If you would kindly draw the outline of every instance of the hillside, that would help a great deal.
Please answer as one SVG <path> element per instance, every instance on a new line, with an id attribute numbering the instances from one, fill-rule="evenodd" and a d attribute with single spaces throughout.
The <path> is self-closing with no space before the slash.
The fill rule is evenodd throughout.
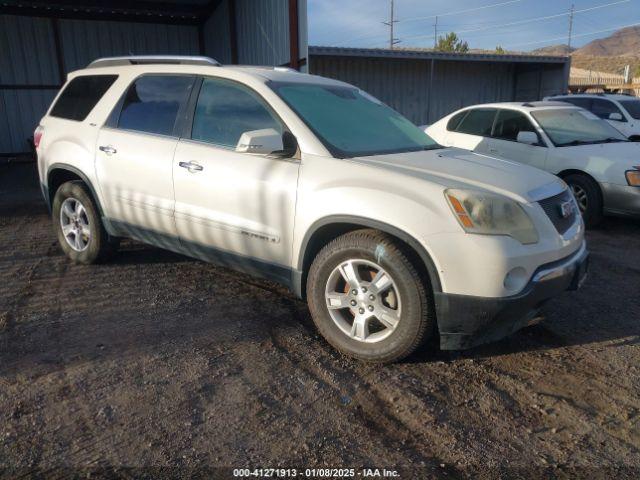
<path id="1" fill-rule="evenodd" d="M 605 38 L 595 40 L 576 50 L 573 55 L 590 56 L 636 56 L 640 55 L 640 25 L 619 30 L 615 32 L 611 35 Z"/>
<path id="2" fill-rule="evenodd" d="M 572 67 L 580 68 L 587 70 L 598 71 L 617 74 L 623 74 L 625 65 L 629 64 L 631 67 L 632 76 L 640 76 L 640 52 L 638 52 L 638 56 L 634 57 L 630 56 L 612 56 L 608 57 L 602 56 L 590 56 L 580 55 L 575 52 L 572 56 Z"/>
<path id="3" fill-rule="evenodd" d="M 539 48 L 531 51 L 530 53 L 537 55 L 564 56 L 576 51 L 574 48 L 570 48 L 565 44 L 561 44 L 559 45 L 555 45 Z"/>

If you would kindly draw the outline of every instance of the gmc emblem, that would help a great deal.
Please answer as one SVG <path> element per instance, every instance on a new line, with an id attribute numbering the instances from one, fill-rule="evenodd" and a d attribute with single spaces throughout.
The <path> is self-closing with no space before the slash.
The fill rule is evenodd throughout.
<path id="1" fill-rule="evenodd" d="M 560 211 L 562 218 L 567 218 L 571 215 L 573 211 L 573 207 L 572 202 L 568 201 L 559 205 Z"/>

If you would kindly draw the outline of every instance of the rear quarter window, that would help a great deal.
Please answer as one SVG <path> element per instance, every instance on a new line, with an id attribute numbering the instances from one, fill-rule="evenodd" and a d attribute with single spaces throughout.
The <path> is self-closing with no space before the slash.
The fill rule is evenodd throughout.
<path id="1" fill-rule="evenodd" d="M 119 76 L 116 75 L 93 75 L 89 76 L 80 76 L 75 78 L 68 83 L 53 106 L 49 114 L 54 117 L 77 121 L 83 121 L 89 114 Z"/>
<path id="2" fill-rule="evenodd" d="M 468 110 L 467 110 L 460 112 L 452 117 L 450 119 L 447 124 L 447 127 L 446 127 L 448 131 L 456 131 L 461 122 L 468 112 Z"/>
<path id="3" fill-rule="evenodd" d="M 487 137 L 491 135 L 494 120 L 497 110 L 493 109 L 473 109 L 475 110 L 470 110 L 463 120 L 457 127 L 456 132 L 463 133 L 474 135 Z"/>

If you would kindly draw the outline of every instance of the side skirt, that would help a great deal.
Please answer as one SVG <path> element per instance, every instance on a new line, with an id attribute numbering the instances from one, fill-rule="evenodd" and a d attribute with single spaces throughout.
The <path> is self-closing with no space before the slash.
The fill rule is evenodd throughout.
<path id="1" fill-rule="evenodd" d="M 187 242 L 173 236 L 121 222 L 107 219 L 105 223 L 109 224 L 112 229 L 117 232 L 119 236 L 125 236 L 147 244 L 210 263 L 264 279 L 274 281 L 292 289 L 292 269 L 278 264 L 269 263 L 253 257 L 240 255 L 194 242 Z"/>

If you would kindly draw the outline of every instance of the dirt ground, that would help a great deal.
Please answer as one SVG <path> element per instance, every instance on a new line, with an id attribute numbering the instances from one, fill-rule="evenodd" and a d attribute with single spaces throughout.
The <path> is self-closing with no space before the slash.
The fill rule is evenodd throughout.
<path id="1" fill-rule="evenodd" d="M 397 468 L 402 478 L 539 477 L 637 478 L 640 473 L 640 347 L 640 221 L 611 219 L 587 236 L 592 257 L 590 277 L 580 292 L 564 294 L 547 305 L 545 323 L 525 329 L 502 341 L 462 353 L 422 351 L 405 362 L 389 366 L 366 365 L 340 356 L 316 334 L 305 305 L 280 286 L 130 241 L 110 263 L 92 266 L 71 266 L 58 248 L 38 187 L 33 164 L 0 165 L 0 475 L 34 477 L 231 477 L 231 468 L 259 467 Z"/>

